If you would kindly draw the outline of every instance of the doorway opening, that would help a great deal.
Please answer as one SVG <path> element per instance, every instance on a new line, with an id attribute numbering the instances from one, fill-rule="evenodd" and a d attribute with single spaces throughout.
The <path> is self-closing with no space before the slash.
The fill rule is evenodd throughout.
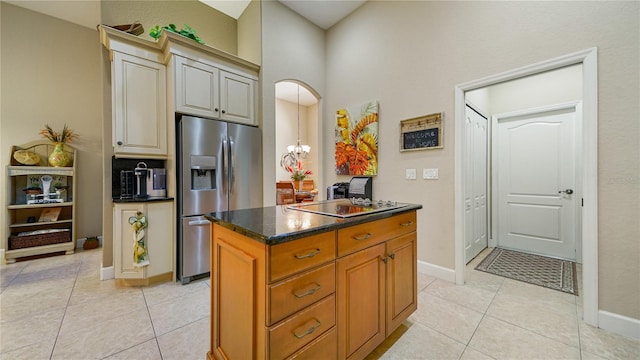
<path id="1" fill-rule="evenodd" d="M 276 136 L 275 141 L 276 154 L 274 161 L 276 172 L 276 181 L 291 181 L 291 174 L 281 166 L 282 156 L 287 153 L 287 146 L 296 145 L 299 139 L 300 144 L 308 145 L 310 149 L 309 153 L 302 161 L 302 167 L 306 170 L 310 170 L 312 174 L 305 179 L 314 181 L 315 188 L 321 188 L 319 171 L 320 167 L 321 145 L 319 115 L 319 96 L 314 89 L 298 80 L 285 80 L 275 83 L 275 132 Z"/>
<path id="2" fill-rule="evenodd" d="M 598 326 L 598 309 L 597 246 L 598 223 L 597 206 L 597 51 L 593 48 L 582 51 L 485 78 L 462 84 L 455 87 L 455 206 L 455 275 L 457 284 L 464 284 L 465 250 L 465 230 L 466 226 L 465 209 L 466 180 L 468 175 L 466 166 L 467 162 L 468 146 L 465 142 L 465 101 L 467 93 L 482 88 L 578 64 L 582 66 L 581 76 L 582 80 L 581 89 L 583 102 L 582 110 L 583 122 L 581 131 L 582 145 L 579 155 L 583 161 L 580 171 L 580 179 L 582 191 L 581 207 L 582 221 L 580 229 L 582 234 L 582 252 L 584 321 L 591 325 Z"/>

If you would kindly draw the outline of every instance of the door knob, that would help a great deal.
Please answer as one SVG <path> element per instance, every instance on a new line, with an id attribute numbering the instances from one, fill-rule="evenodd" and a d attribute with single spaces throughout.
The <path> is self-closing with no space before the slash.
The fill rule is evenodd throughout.
<path id="1" fill-rule="evenodd" d="M 564 193 L 568 195 L 574 194 L 572 193 L 575 192 L 571 189 L 565 189 L 567 190 L 562 190 L 557 193 Z"/>

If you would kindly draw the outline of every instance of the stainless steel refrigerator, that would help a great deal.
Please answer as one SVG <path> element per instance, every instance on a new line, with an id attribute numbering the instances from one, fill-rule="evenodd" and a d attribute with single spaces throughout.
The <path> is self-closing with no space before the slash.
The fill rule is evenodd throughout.
<path id="1" fill-rule="evenodd" d="M 184 285 L 192 280 L 210 275 L 210 223 L 203 215 L 211 212 L 242 209 L 262 206 L 262 147 L 261 130 L 255 127 L 202 118 L 181 115 L 178 119 L 177 145 L 178 161 L 178 243 L 177 275 Z"/>

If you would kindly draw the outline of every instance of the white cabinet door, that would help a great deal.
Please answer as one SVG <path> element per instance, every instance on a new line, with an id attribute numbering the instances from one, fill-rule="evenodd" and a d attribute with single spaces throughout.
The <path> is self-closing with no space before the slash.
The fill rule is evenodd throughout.
<path id="1" fill-rule="evenodd" d="M 114 209 L 114 256 L 115 278 L 130 279 L 143 279 L 174 272 L 174 249 L 175 239 L 173 215 L 173 201 L 163 201 L 161 202 L 133 203 L 116 203 Z M 133 228 L 129 223 L 129 218 L 136 215 L 138 211 L 146 216 L 148 226 L 145 230 L 145 239 L 148 255 L 149 265 L 140 268 L 134 267 L 133 252 L 134 241 L 133 236 L 134 232 Z"/>
<path id="2" fill-rule="evenodd" d="M 212 118 L 220 118 L 219 93 L 219 69 L 209 65 L 196 61 L 178 56 L 175 56 L 175 75 L 176 111 L 187 114 Z"/>
<path id="3" fill-rule="evenodd" d="M 112 75 L 113 123 L 113 145 L 115 154 L 133 154 L 167 156 L 166 84 L 166 68 L 163 64 L 113 51 Z"/>
<path id="4" fill-rule="evenodd" d="M 177 112 L 190 115 L 199 116 L 252 125 L 256 125 L 255 109 L 257 100 L 256 95 L 256 81 L 249 77 L 222 70 L 212 65 L 179 56 L 174 56 L 176 109 Z"/>
<path id="5" fill-rule="evenodd" d="M 114 211 L 114 260 L 115 278 L 128 279 L 142 279 L 146 276 L 144 268 L 139 268 L 134 266 L 133 250 L 134 248 L 134 232 L 133 227 L 128 223 L 129 218 L 136 215 L 138 211 L 145 212 L 145 206 L 140 203 L 125 203 L 121 204 L 115 204 Z"/>
<path id="6" fill-rule="evenodd" d="M 249 78 L 228 72 L 221 71 L 220 76 L 220 91 L 221 119 L 251 125 L 255 125 L 255 81 Z"/>
<path id="7" fill-rule="evenodd" d="M 173 215 L 173 201 L 163 201 L 161 202 L 155 202 L 147 203 L 145 216 L 147 217 L 148 225 L 146 239 L 147 248 L 149 256 L 149 262 L 146 275 L 149 277 L 173 272 L 175 239 Z"/>

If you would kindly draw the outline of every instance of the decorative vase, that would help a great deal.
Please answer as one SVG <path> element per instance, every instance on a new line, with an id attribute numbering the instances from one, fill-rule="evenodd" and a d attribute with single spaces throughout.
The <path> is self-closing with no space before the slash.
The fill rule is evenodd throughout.
<path id="1" fill-rule="evenodd" d="M 54 143 L 54 148 L 48 159 L 49 164 L 54 167 L 64 167 L 68 166 L 71 160 L 68 153 L 64 151 L 64 143 L 60 142 Z"/>
<path id="2" fill-rule="evenodd" d="M 296 191 L 301 191 L 303 188 L 303 180 L 293 180 L 294 187 Z"/>

